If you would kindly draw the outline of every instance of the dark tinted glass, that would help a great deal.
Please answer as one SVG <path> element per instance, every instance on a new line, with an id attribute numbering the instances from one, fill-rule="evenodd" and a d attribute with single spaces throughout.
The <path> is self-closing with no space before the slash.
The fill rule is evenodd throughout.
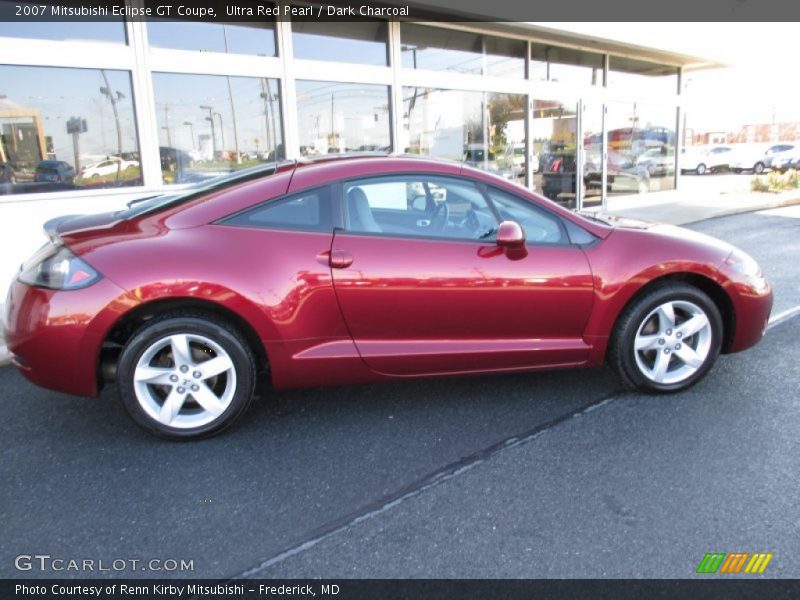
<path id="1" fill-rule="evenodd" d="M 271 201 L 255 208 L 225 220 L 224 224 L 244 227 L 263 228 L 294 229 L 309 231 L 331 231 L 330 187 L 323 187 L 297 194 L 283 199 Z"/>

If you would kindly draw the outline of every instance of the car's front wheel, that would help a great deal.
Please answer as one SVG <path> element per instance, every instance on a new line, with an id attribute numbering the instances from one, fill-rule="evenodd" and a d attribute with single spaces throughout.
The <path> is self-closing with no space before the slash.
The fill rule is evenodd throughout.
<path id="1" fill-rule="evenodd" d="M 697 175 L 703 175 L 706 173 L 707 169 L 706 165 L 702 163 L 700 163 L 696 168 L 695 170 Z"/>
<path id="2" fill-rule="evenodd" d="M 709 296 L 694 286 L 683 284 L 665 284 L 654 289 L 635 300 L 621 315 L 610 340 L 608 359 L 611 366 L 628 386 L 650 392 L 672 392 L 684 390 L 700 380 L 711 368 L 720 353 L 723 328 L 720 312 Z"/>
<path id="3" fill-rule="evenodd" d="M 237 330 L 225 322 L 206 315 L 184 313 L 166 315 L 151 322 L 138 331 L 125 346 L 119 360 L 117 379 L 120 396 L 124 406 L 134 421 L 149 432 L 168 439 L 184 440 L 213 436 L 229 426 L 246 411 L 253 399 L 256 373 L 255 360 L 246 341 Z"/>

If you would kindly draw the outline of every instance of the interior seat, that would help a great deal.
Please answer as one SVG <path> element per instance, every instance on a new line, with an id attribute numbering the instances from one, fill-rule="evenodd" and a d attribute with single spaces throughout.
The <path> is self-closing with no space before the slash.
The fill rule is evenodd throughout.
<path id="1" fill-rule="evenodd" d="M 347 202 L 349 227 L 355 231 L 372 232 L 382 232 L 382 229 L 375 220 L 373 215 L 365 192 L 359 187 L 355 187 L 350 189 L 347 195 Z"/>

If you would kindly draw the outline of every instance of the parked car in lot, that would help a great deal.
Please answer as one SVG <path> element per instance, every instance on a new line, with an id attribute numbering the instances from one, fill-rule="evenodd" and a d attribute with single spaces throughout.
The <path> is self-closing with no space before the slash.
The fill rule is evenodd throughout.
<path id="1" fill-rule="evenodd" d="M 636 161 L 637 166 L 646 170 L 650 176 L 657 177 L 674 174 L 675 166 L 675 157 L 674 148 L 665 146 L 653 148 L 646 151 L 639 156 Z"/>
<path id="2" fill-rule="evenodd" d="M 681 164 L 681 173 L 693 172 L 699 175 L 703 175 L 707 172 L 713 172 L 729 168 L 733 154 L 733 149 L 729 146 L 716 146 L 712 148 L 704 151 L 695 151 L 691 147 L 682 149 Z"/>
<path id="3" fill-rule="evenodd" d="M 74 167 L 65 161 L 51 160 L 44 160 L 39 162 L 35 170 L 34 181 L 39 182 L 66 184 L 74 183 L 75 171 Z"/>
<path id="4" fill-rule="evenodd" d="M 107 159 L 87 166 L 82 169 L 81 176 L 84 178 L 98 178 L 102 176 L 113 176 L 119 171 L 120 173 L 130 168 L 139 167 L 139 161 L 125 160 L 115 157 L 110 157 Z"/>
<path id="5" fill-rule="evenodd" d="M 5 162 L 0 162 L 0 183 L 8 183 L 12 184 L 16 183 L 16 177 L 15 172 L 11 165 Z"/>
<path id="6" fill-rule="evenodd" d="M 783 171 L 787 170 L 800 152 L 800 147 L 794 144 L 778 144 L 769 148 L 765 154 L 765 167 L 772 170 Z"/>
<path id="7" fill-rule="evenodd" d="M 745 146 L 736 150 L 733 154 L 730 164 L 731 170 L 735 173 L 740 173 L 744 171 L 749 171 L 758 174 L 762 174 L 766 168 L 767 160 L 767 151 L 762 148 Z"/>
<path id="8" fill-rule="evenodd" d="M 608 193 L 619 194 L 627 194 L 646 193 L 650 191 L 650 175 L 649 170 L 645 164 L 638 163 L 631 157 L 618 151 L 609 151 L 606 163 L 607 168 L 606 181 L 606 189 Z M 602 186 L 602 174 L 600 157 L 599 153 L 589 153 L 584 168 L 584 184 L 588 190 L 600 190 Z"/>
<path id="9" fill-rule="evenodd" d="M 524 178 L 526 166 L 526 149 L 525 144 L 514 144 L 509 146 L 509 151 L 512 155 L 511 160 L 516 175 Z M 531 172 L 534 173 L 538 172 L 540 167 L 538 156 L 534 153 L 531 157 Z"/>
<path id="10" fill-rule="evenodd" d="M 104 383 L 115 382 L 122 402 L 134 421 L 152 433 L 172 439 L 190 439 L 217 434 L 243 415 L 253 400 L 257 379 L 268 377 L 275 388 L 329 385 L 436 375 L 477 374 L 597 365 L 607 361 L 626 385 L 650 392 L 676 392 L 695 384 L 709 371 L 720 353 L 737 352 L 757 344 L 765 331 L 772 303 L 772 289 L 754 260 L 729 244 L 676 227 L 574 213 L 503 178 L 452 162 L 383 156 L 280 163 L 241 171 L 180 193 L 151 197 L 104 215 L 60 217 L 45 225 L 51 241 L 24 264 L 10 290 L 5 317 L 6 339 L 16 367 L 34 383 L 70 394 L 97 396 Z"/>

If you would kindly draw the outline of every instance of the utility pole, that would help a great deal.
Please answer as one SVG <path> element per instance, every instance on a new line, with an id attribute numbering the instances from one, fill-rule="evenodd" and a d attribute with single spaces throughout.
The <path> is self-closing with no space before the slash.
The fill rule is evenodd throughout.
<path id="1" fill-rule="evenodd" d="M 209 115 L 205 120 L 209 121 L 211 127 L 212 149 L 212 155 L 211 160 L 213 161 L 216 156 L 216 141 L 215 128 L 213 116 L 213 107 L 209 106 L 201 105 L 200 108 L 208 111 Z"/>
<path id="2" fill-rule="evenodd" d="M 101 68 L 101 73 L 104 80 L 105 86 L 100 88 L 100 92 L 109 98 L 113 112 L 115 121 L 117 140 L 117 155 L 119 159 L 116 172 L 115 183 L 119 183 L 122 160 L 121 141 L 121 129 L 117 105 L 117 101 L 125 96 L 121 93 L 116 91 L 116 98 L 113 90 L 112 90 L 105 70 Z"/>

